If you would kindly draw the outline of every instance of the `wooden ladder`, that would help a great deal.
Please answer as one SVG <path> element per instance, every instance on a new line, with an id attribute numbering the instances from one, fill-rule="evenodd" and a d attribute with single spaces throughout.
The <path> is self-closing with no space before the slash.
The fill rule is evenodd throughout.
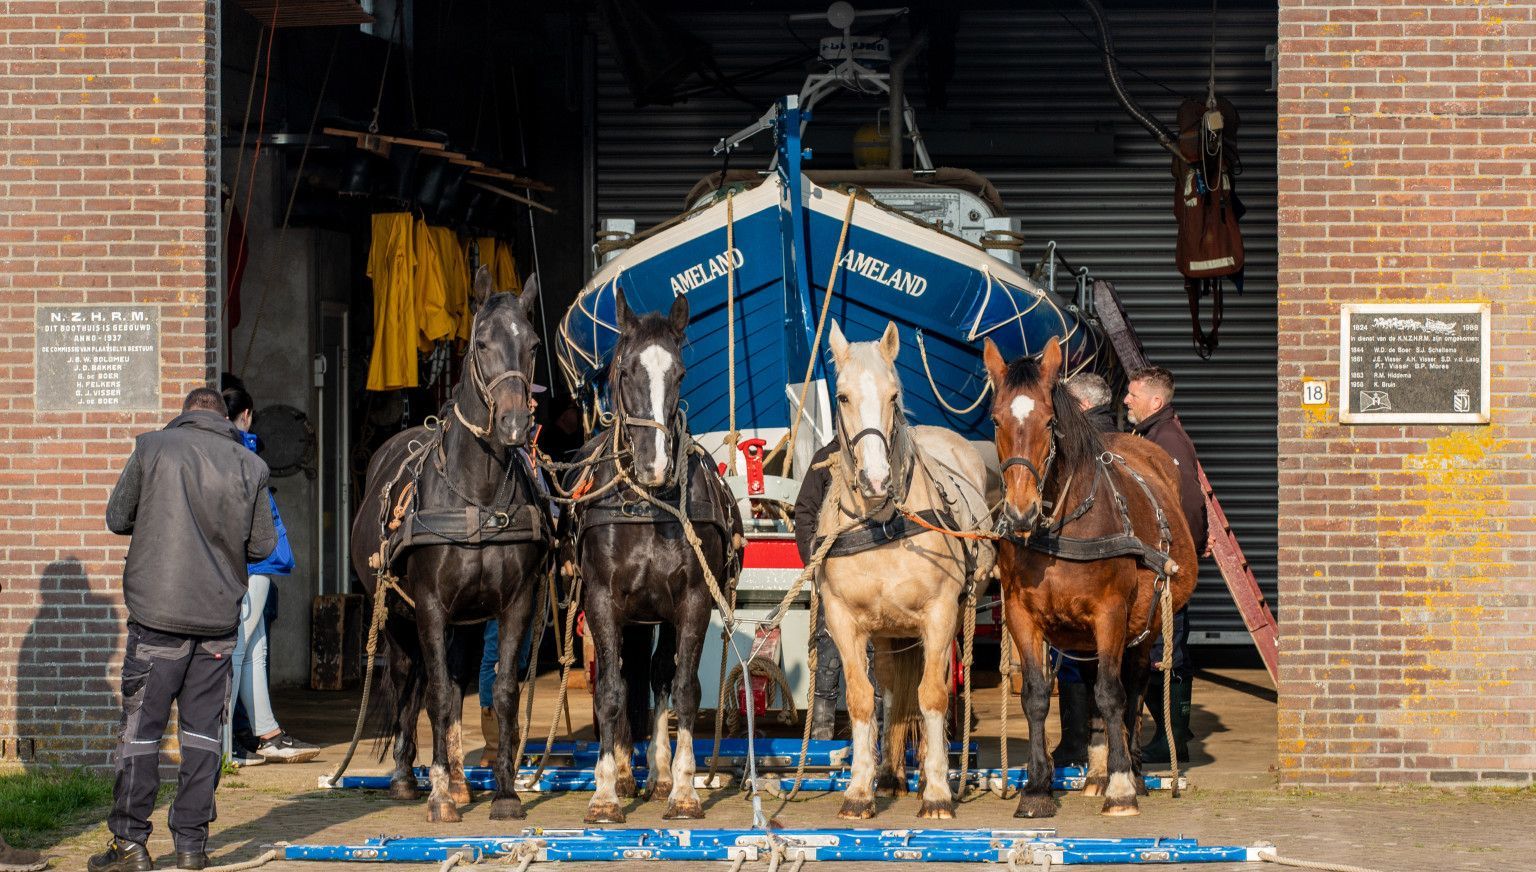
<path id="1" fill-rule="evenodd" d="M 1271 610 L 1202 466 L 1197 462 L 1197 473 L 1206 504 L 1212 552 L 1235 603 L 1272 679 L 1278 688 L 1278 629 Z M 1096 279 L 1093 284 L 1093 302 L 1095 315 L 1108 336 L 1123 368 L 1129 372 L 1148 364 L 1143 347 L 1127 317 L 1112 283 Z"/>

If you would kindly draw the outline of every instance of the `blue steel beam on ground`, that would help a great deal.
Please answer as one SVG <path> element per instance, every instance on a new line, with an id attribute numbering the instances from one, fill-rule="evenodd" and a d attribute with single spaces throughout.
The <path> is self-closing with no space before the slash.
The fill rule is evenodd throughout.
<path id="1" fill-rule="evenodd" d="M 520 769 L 516 790 L 531 792 L 578 792 L 596 790 L 595 769 L 546 769 L 536 784 L 530 781 L 535 769 Z M 813 792 L 846 791 L 851 775 L 846 769 L 827 772 L 810 773 L 804 780 L 801 790 Z M 339 784 L 331 785 L 326 776 L 319 779 L 320 788 L 386 790 L 390 785 L 390 775 L 354 775 L 341 778 Z M 1079 767 L 1058 767 L 1051 782 L 1054 790 L 1070 791 L 1082 789 L 1086 781 L 1086 771 Z M 490 768 L 470 767 L 464 770 L 468 786 L 477 790 L 495 790 L 497 781 Z M 1002 772 L 996 769 L 970 770 L 970 777 L 995 790 L 1001 786 Z M 794 787 L 794 778 L 768 776 L 759 781 L 770 791 L 788 791 Z M 1169 776 L 1145 775 L 1144 782 L 1149 791 L 1169 790 L 1173 785 Z M 1027 779 L 1027 772 L 1022 766 L 1008 769 L 1008 786 L 1015 788 L 1022 787 Z M 423 766 L 413 770 L 420 788 L 429 789 L 429 771 Z M 648 770 L 636 767 L 633 771 L 638 787 L 643 790 L 648 783 Z M 916 771 L 908 773 L 908 789 L 916 792 L 920 775 Z M 710 787 L 706 775 L 696 775 L 695 787 Z M 949 770 L 950 781 L 958 781 L 959 770 Z M 1180 787 L 1187 787 L 1187 782 L 1181 778 Z"/>
<path id="2" fill-rule="evenodd" d="M 759 767 L 797 766 L 801 749 L 801 738 L 764 738 L 754 740 Z M 811 740 L 808 747 L 807 765 L 817 767 L 838 767 L 850 765 L 852 760 L 851 742 L 847 740 Z M 574 742 L 552 742 L 550 752 L 552 758 L 569 761 L 581 769 L 596 766 L 600 751 L 600 743 L 588 741 Z M 738 761 L 744 763 L 747 753 L 746 739 L 722 739 L 719 754 L 721 762 Z M 714 754 L 714 744 L 712 739 L 698 739 L 693 742 L 695 757 L 706 765 Z M 632 763 L 645 766 L 649 742 L 641 741 L 634 745 Z M 525 758 L 538 758 L 544 753 L 544 742 L 530 742 L 525 751 Z M 960 753 L 961 745 L 958 741 L 949 744 L 949 753 L 953 759 Z M 910 749 L 906 753 L 908 765 L 916 765 L 915 752 Z M 975 759 L 977 748 L 974 742 L 969 747 L 971 758 Z"/>
<path id="3" fill-rule="evenodd" d="M 469 861 L 510 857 L 529 849 L 537 860 L 617 861 L 632 860 L 754 860 L 780 846 L 787 860 L 802 858 L 813 861 L 1010 862 L 1038 863 L 1046 858 L 1059 865 L 1236 862 L 1258 862 L 1259 847 L 1200 845 L 1195 839 L 1176 838 L 1077 839 L 1057 837 L 1053 830 L 891 830 L 851 829 L 759 831 L 753 830 L 574 829 L 570 830 L 525 829 L 520 836 L 391 838 L 370 839 L 363 845 L 283 845 L 282 859 L 381 862 L 440 862 L 459 852 Z"/>

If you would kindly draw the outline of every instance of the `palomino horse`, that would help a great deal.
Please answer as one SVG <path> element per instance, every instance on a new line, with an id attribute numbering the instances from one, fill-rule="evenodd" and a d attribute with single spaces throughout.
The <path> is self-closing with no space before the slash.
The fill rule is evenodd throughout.
<path id="1" fill-rule="evenodd" d="M 993 560 L 990 543 L 954 537 L 933 529 L 973 529 L 985 518 L 985 462 L 961 436 L 940 428 L 910 426 L 905 420 L 900 383 L 894 366 L 900 338 L 893 322 L 878 342 L 848 343 L 835 321 L 829 339 L 837 372 L 837 414 L 840 448 L 832 456 L 831 479 L 817 529 L 821 537 L 840 533 L 821 567 L 821 595 L 828 629 L 842 657 L 853 740 L 852 776 L 839 816 L 846 819 L 872 818 L 875 773 L 874 694 L 868 675 L 866 644 L 874 640 L 876 678 L 882 688 L 886 725 L 880 792 L 905 793 L 905 747 L 909 721 L 920 714 L 922 738 L 919 748 L 923 799 L 918 816 L 925 818 L 953 818 L 954 804 L 948 776 L 945 716 L 951 697 L 946 674 L 966 586 L 990 573 Z"/>
<path id="2" fill-rule="evenodd" d="M 454 633 L 459 625 L 499 620 L 501 664 L 514 665 L 553 538 L 546 503 L 522 451 L 531 425 L 530 384 L 539 339 L 529 319 L 538 292 L 532 281 L 521 297 L 491 294 L 490 271 L 482 267 L 474 280 L 478 303 L 462 377 L 436 429 L 418 426 L 391 437 L 373 456 L 367 474 L 367 491 L 353 524 L 351 556 L 357 573 L 375 597 L 387 597 L 389 620 L 380 636 L 391 668 L 379 678 L 376 712 L 387 720 L 387 735 L 393 739 L 392 798 L 415 799 L 416 718 L 425 701 L 434 733 L 428 820 L 460 821 L 457 805 L 470 801 L 464 778 L 460 721 L 463 691 L 479 661 L 481 631 Z M 494 769 L 498 785 L 490 816 L 497 819 L 523 818 L 523 806 L 513 788 L 518 740 L 518 683 L 515 669 L 503 668 L 495 680 L 494 703 L 502 738 Z M 458 676 L 451 674 L 450 655 L 459 662 Z"/>
<path id="3" fill-rule="evenodd" d="M 609 398 L 614 419 L 612 427 L 589 442 L 565 483 L 579 503 L 563 518 L 563 545 L 582 581 L 586 625 L 597 652 L 596 712 L 601 740 L 596 789 L 585 816 L 588 823 L 621 823 L 626 820 L 618 798 L 635 795 L 636 783 L 631 767 L 632 727 L 626 711 L 627 681 L 646 681 L 657 699 L 647 759 L 652 797 L 667 796 L 666 819 L 696 819 L 704 816 L 694 784 L 693 732 L 700 700 L 698 664 L 714 601 L 705 576 L 706 565 L 720 589 L 733 585 L 738 571 L 742 524 L 735 502 L 714 465 L 692 439 L 679 408 L 679 387 L 684 374 L 682 351 L 688 319 L 688 298 L 677 296 L 668 315 L 633 316 L 621 290 L 616 296 L 618 338 L 609 367 Z M 660 624 L 658 649 L 644 661 L 621 663 L 624 628 L 636 624 Z M 686 515 L 703 556 L 696 553 L 680 520 L 662 507 L 663 503 Z M 669 709 L 677 713 L 677 748 L 674 756 L 669 741 Z"/>
<path id="4" fill-rule="evenodd" d="M 989 339 L 983 353 L 995 392 L 993 415 L 1006 492 L 998 527 L 1008 535 L 998 550 L 1006 623 L 1023 656 L 1023 707 L 1029 723 L 1028 778 L 1015 813 L 1019 817 L 1050 817 L 1057 811 L 1051 792 L 1053 765 L 1043 736 L 1053 677 L 1045 655 L 1046 642 L 1064 652 L 1089 652 L 1096 661 L 1095 704 L 1103 723 L 1095 722 L 1086 795 L 1104 795 L 1103 815 L 1138 814 L 1139 754 L 1136 735 L 1153 640 L 1162 625 L 1158 602 L 1165 585 L 1171 589 L 1173 609 L 1182 608 L 1195 588 L 1197 567 L 1195 547 L 1179 505 L 1178 472 L 1166 452 L 1148 440 L 1126 434 L 1099 435 L 1060 382 L 1064 353 L 1053 337 L 1038 363 L 1027 356 L 1007 364 Z"/>

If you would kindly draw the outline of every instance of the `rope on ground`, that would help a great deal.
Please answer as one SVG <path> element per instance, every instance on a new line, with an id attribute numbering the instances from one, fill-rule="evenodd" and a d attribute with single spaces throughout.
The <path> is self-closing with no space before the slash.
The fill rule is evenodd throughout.
<path id="1" fill-rule="evenodd" d="M 1162 588 L 1161 596 L 1162 616 L 1162 636 L 1164 655 L 1159 668 L 1163 670 L 1163 719 L 1169 752 L 1172 777 L 1172 798 L 1179 798 L 1181 794 L 1179 786 L 1179 761 L 1175 743 L 1174 724 L 1171 715 L 1173 688 L 1172 690 L 1174 655 L 1173 632 L 1173 613 L 1171 583 L 1165 579 Z"/>
<path id="2" fill-rule="evenodd" d="M 1380 872 L 1372 868 L 1339 863 L 1306 860 L 1294 858 L 1282 857 L 1273 849 L 1262 849 L 1257 852 L 1257 856 L 1263 861 L 1299 868 L 1318 870 L 1325 872 Z"/>
<path id="3" fill-rule="evenodd" d="M 519 843 L 516 849 L 508 858 L 509 864 L 513 859 L 518 861 L 515 872 L 525 872 L 537 858 L 539 851 L 545 846 L 542 841 L 529 840 Z"/>
<path id="4" fill-rule="evenodd" d="M 438 868 L 438 872 L 448 872 L 455 866 L 470 859 L 466 853 L 462 851 L 457 851 L 447 856 Z"/>
<path id="5" fill-rule="evenodd" d="M 519 726 L 518 744 L 512 760 L 512 772 L 521 767 L 529 733 L 532 728 L 532 720 L 538 661 L 549 603 L 554 586 L 554 571 L 545 573 L 545 584 L 541 585 L 534 613 L 535 617 L 530 642 L 530 660 L 523 682 L 523 694 L 524 714 Z M 556 718 L 560 714 L 557 707 Z"/>
<path id="6" fill-rule="evenodd" d="M 405 599 L 403 591 L 398 587 L 398 580 L 386 567 L 378 570 L 377 579 L 374 591 L 374 602 L 365 649 L 365 674 L 360 702 L 353 735 L 348 750 L 337 767 L 327 779 L 327 783 L 333 787 L 337 786 L 339 780 L 350 764 L 360 740 L 366 719 L 371 690 L 379 634 L 387 620 L 387 597 L 391 589 Z"/>
<path id="7" fill-rule="evenodd" d="M 219 865 L 205 867 L 204 872 L 238 872 L 259 867 L 278 858 L 281 848 L 272 848 L 250 860 L 231 864 Z M 279 842 L 279 847 L 287 844 Z"/>
<path id="8" fill-rule="evenodd" d="M 1000 763 L 1002 775 L 1000 786 L 997 791 L 999 798 L 1006 800 L 1011 796 L 1009 789 L 1009 713 L 1012 703 L 1011 693 L 1012 677 L 1017 670 L 1014 660 L 1014 643 L 1005 620 L 1001 625 L 1000 650 L 1000 738 Z"/>
<path id="9" fill-rule="evenodd" d="M 574 652 L 575 620 L 579 605 L 582 583 L 579 571 L 574 577 L 567 605 L 562 654 L 560 658 L 561 674 L 557 697 L 540 762 L 529 780 L 530 784 L 537 784 L 549 762 L 561 711 L 565 703 L 571 666 L 575 661 Z M 520 761 L 515 761 L 515 766 L 520 765 Z"/>
<path id="10" fill-rule="evenodd" d="M 809 743 L 812 729 L 818 669 L 819 649 L 816 638 L 820 621 L 819 585 L 812 584 L 809 617 L 808 680 L 807 703 L 804 719 L 801 750 L 794 778 L 794 786 L 785 799 L 794 800 L 801 789 L 808 758 Z M 818 565 L 830 548 L 831 536 L 814 557 L 812 561 Z"/>

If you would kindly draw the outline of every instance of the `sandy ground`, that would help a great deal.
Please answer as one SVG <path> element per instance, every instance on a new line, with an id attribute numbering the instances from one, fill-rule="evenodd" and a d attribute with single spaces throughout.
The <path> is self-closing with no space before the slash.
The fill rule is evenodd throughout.
<path id="1" fill-rule="evenodd" d="M 1213 844 L 1274 843 L 1283 855 L 1394 870 L 1432 866 L 1438 869 L 1536 869 L 1536 791 L 1381 790 L 1320 793 L 1276 788 L 1274 690 L 1262 669 L 1214 669 L 1201 672 L 1195 688 L 1194 745 L 1189 773 L 1192 788 L 1177 800 L 1163 793 L 1144 799 L 1140 817 L 1106 818 L 1097 814 L 1100 801 L 1074 794 L 1062 796 L 1057 818 L 1027 825 L 1054 827 L 1060 834 L 1084 837 L 1184 835 Z M 213 825 L 210 849 L 218 863 L 253 859 L 270 842 L 342 843 L 384 834 L 441 835 L 496 835 L 531 827 L 580 827 L 586 794 L 524 794 L 529 819 L 514 825 L 489 821 L 489 801 L 477 796 L 459 824 L 428 824 L 423 803 L 397 804 L 374 792 L 318 790 L 317 779 L 333 770 L 345 751 L 356 709 L 356 693 L 289 692 L 277 700 L 279 719 L 294 736 L 326 745 L 313 763 L 250 767 L 226 779 L 219 791 L 219 820 Z M 880 801 L 878 817 L 863 825 L 878 828 L 936 827 L 1015 828 L 1014 803 L 985 794 L 962 805 L 954 822 L 919 822 L 915 796 Z M 765 810 L 788 828 L 835 826 L 839 795 L 788 803 L 765 798 Z M 982 765 L 996 765 L 1000 727 L 997 676 L 979 675 L 976 699 Z M 699 827 L 749 827 L 752 809 L 741 793 L 723 790 L 703 793 L 708 817 Z M 84 861 L 108 836 L 103 825 L 72 835 L 52 850 L 59 869 L 84 869 Z M 629 827 L 678 826 L 661 820 L 662 804 L 631 800 L 626 806 Z M 537 694 L 535 735 L 547 731 L 557 681 L 546 675 Z M 165 868 L 174 863 L 162 805 L 150 846 Z M 578 737 L 590 738 L 590 697 L 576 689 L 571 710 Z M 1017 766 L 1025 756 L 1024 725 L 1016 707 L 1010 714 L 1010 762 Z M 477 702 L 471 697 L 465 707 L 465 747 L 477 756 L 479 745 Z M 362 774 L 386 771 L 362 746 L 349 772 Z M 315 864 L 273 861 L 264 869 L 298 870 Z M 724 863 L 672 864 L 671 868 L 724 869 Z M 616 864 L 568 864 L 572 867 L 616 868 Z M 1240 868 L 1233 863 L 1202 866 L 1211 870 Z"/>

